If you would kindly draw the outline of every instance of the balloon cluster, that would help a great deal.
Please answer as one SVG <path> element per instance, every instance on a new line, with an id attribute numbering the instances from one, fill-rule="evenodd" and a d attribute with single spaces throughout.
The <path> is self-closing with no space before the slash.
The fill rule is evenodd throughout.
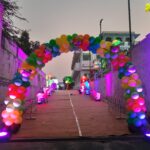
<path id="1" fill-rule="evenodd" d="M 150 11 L 150 3 L 147 3 L 145 6 L 145 11 L 148 12 Z"/>
<path id="2" fill-rule="evenodd" d="M 112 45 L 110 52 L 111 58 L 111 62 L 114 69 L 114 70 L 118 70 L 118 76 L 121 80 L 121 85 L 122 87 L 125 91 L 124 95 L 126 102 L 126 106 L 128 113 L 128 123 L 129 127 L 136 128 L 134 129 L 139 129 L 139 131 L 144 127 L 145 127 L 147 123 L 145 114 L 146 110 L 144 96 L 142 85 L 138 75 L 135 67 L 132 63 L 129 57 L 124 53 L 119 51 L 119 44 L 121 43 L 117 43 L 116 40 Z M 114 56 L 115 54 L 115 58 Z"/>
<path id="3" fill-rule="evenodd" d="M 100 46 L 100 40 L 99 36 L 97 37 L 92 37 L 91 35 L 91 38 L 88 34 L 82 35 L 72 34 L 74 35 L 61 35 L 59 38 L 53 39 L 50 40 L 49 43 L 45 43 L 45 44 L 51 51 L 53 57 L 59 56 L 61 52 L 62 53 L 67 53 L 70 49 L 71 51 L 81 49 L 84 51 L 88 51 L 88 50 L 92 52 L 92 53 L 96 53 L 96 51 Z"/>
<path id="4" fill-rule="evenodd" d="M 11 128 L 12 126 L 15 127 L 19 127 L 20 124 L 21 126 L 22 121 L 22 117 L 24 109 L 23 104 L 25 103 L 24 101 L 26 97 L 27 88 L 30 86 L 30 80 L 32 80 L 37 73 L 37 68 L 40 68 L 44 66 L 46 62 L 47 62 L 52 59 L 52 56 L 51 51 L 50 51 L 43 45 L 42 45 L 38 48 L 40 49 L 37 49 L 23 62 L 18 70 L 18 71 L 14 76 L 12 80 L 10 85 L 8 87 L 8 91 L 5 98 L 4 103 L 6 106 L 5 110 L 3 110 L 1 115 L 3 119 L 4 125 L 5 123 L 5 128 L 10 129 L 16 130 L 15 128 Z"/>
<path id="5" fill-rule="evenodd" d="M 129 57 L 124 53 L 120 51 L 120 41 L 116 40 L 112 42 L 101 41 L 99 37 L 94 37 L 87 35 L 80 35 L 74 34 L 72 35 L 63 35 L 58 38 L 50 40 L 49 42 L 42 45 L 37 49 L 23 62 L 12 80 L 10 85 L 9 85 L 6 99 L 4 101 L 6 107 L 2 114 L 3 121 L 6 127 L 10 127 L 14 125 L 20 125 L 22 122 L 23 109 L 24 110 L 23 106 L 26 95 L 27 88 L 30 86 L 30 82 L 34 77 L 37 73 L 37 69 L 40 69 L 49 61 L 54 57 L 58 56 L 62 53 L 68 52 L 69 50 L 74 51 L 78 49 L 82 49 L 84 51 L 90 51 L 95 54 L 96 53 L 100 55 L 101 57 L 106 59 L 111 62 L 114 69 L 119 71 L 118 75 L 122 82 L 122 86 L 125 90 L 125 98 L 127 102 L 128 118 L 128 124 L 137 127 L 141 127 L 146 125 L 145 114 L 146 110 L 144 97 L 141 82 L 135 68 L 131 62 Z M 81 81 L 81 88 L 85 82 Z M 90 88 L 89 84 L 87 81 L 86 86 Z M 97 94 L 98 98 L 101 96 Z"/>
<path id="6" fill-rule="evenodd" d="M 94 100 L 99 101 L 101 100 L 101 94 L 95 90 L 93 90 L 92 89 L 91 94 L 94 99 Z"/>
<path id="7" fill-rule="evenodd" d="M 88 80 L 87 76 L 82 76 L 80 80 L 80 86 L 79 93 L 83 94 L 90 95 L 90 87 L 89 78 Z"/>

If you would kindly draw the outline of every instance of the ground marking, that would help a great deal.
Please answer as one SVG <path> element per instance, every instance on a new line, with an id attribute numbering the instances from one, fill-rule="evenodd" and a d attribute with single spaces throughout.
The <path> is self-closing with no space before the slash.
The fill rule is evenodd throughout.
<path id="1" fill-rule="evenodd" d="M 69 91 L 68 93 L 70 101 L 70 104 L 72 108 L 75 119 L 77 125 L 79 136 L 82 136 L 82 134 L 79 122 L 78 118 L 75 111 L 74 106 L 71 99 Z"/>

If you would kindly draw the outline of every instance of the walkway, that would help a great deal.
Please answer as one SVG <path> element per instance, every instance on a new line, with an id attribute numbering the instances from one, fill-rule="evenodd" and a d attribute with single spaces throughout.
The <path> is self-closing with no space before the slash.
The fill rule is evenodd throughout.
<path id="1" fill-rule="evenodd" d="M 46 104 L 37 105 L 37 110 L 36 119 L 34 120 L 28 120 L 24 119 L 24 121 L 19 132 L 15 135 L 13 135 L 12 139 L 29 138 L 64 138 L 68 138 L 82 136 L 88 136 L 92 137 L 99 136 L 118 135 L 129 134 L 127 127 L 127 124 L 125 120 L 116 120 L 114 115 L 112 115 L 112 113 L 108 111 L 108 105 L 104 102 L 96 102 L 90 98 L 90 96 L 79 95 L 76 91 L 57 91 L 49 98 L 49 102 Z"/>

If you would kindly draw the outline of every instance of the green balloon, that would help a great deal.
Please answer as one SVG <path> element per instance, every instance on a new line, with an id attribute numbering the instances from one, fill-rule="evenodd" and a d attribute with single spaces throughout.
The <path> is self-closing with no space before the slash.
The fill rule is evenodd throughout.
<path id="1" fill-rule="evenodd" d="M 56 41 L 53 39 L 51 39 L 49 43 L 51 46 L 55 46 L 56 45 Z"/>
<path id="2" fill-rule="evenodd" d="M 71 36 L 74 38 L 78 36 L 79 35 L 75 33 Z"/>
<path id="3" fill-rule="evenodd" d="M 129 125 L 133 124 L 134 120 L 135 119 L 128 118 L 127 121 Z"/>
<path id="4" fill-rule="evenodd" d="M 29 58 L 26 59 L 27 62 L 32 66 L 37 67 L 37 64 L 35 59 L 29 57 Z"/>
<path id="5" fill-rule="evenodd" d="M 123 73 L 119 73 L 118 76 L 119 79 L 121 79 L 125 76 L 124 75 Z"/>
<path id="6" fill-rule="evenodd" d="M 70 34 L 69 36 L 68 34 L 67 39 L 70 43 L 71 42 L 73 38 Z"/>

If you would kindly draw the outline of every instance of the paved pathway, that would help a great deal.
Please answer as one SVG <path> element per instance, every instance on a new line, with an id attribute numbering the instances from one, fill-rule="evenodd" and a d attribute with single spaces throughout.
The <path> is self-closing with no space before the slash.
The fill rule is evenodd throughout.
<path id="1" fill-rule="evenodd" d="M 49 102 L 45 104 L 37 105 L 37 109 L 36 118 L 35 120 L 30 120 L 24 119 L 23 123 L 19 132 L 15 135 L 13 135 L 12 139 L 29 138 L 68 138 L 82 136 L 88 136 L 93 137 L 97 136 L 118 135 L 129 134 L 127 127 L 126 121 L 124 120 L 116 120 L 114 115 L 111 114 L 108 110 L 108 105 L 104 102 L 96 102 L 90 98 L 90 96 L 79 95 L 76 91 L 57 91 L 49 98 Z"/>

